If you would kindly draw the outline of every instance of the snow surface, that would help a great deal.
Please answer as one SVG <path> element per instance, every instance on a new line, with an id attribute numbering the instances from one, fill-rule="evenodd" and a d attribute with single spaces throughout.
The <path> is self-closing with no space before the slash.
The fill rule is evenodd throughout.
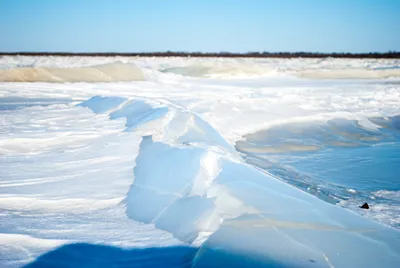
<path id="1" fill-rule="evenodd" d="M 383 127 L 370 118 L 384 118 L 400 114 L 400 84 L 397 78 L 378 80 L 321 80 L 299 78 L 293 74 L 318 70 L 322 67 L 330 69 L 369 69 L 399 66 L 398 61 L 381 60 L 289 60 L 153 59 L 121 59 L 125 63 L 135 63 L 144 73 L 147 81 L 102 83 L 0 83 L 0 230 L 0 263 L 6 267 L 18 267 L 34 261 L 39 256 L 59 246 L 76 242 L 111 245 L 125 248 L 142 247 L 162 247 L 190 243 L 199 248 L 192 265 L 196 267 L 224 266 L 325 267 L 397 267 L 400 263 L 400 234 L 398 230 L 370 220 L 356 213 L 325 202 L 248 163 L 233 146 L 247 134 L 288 123 L 323 122 L 338 118 L 355 121 L 370 131 Z M 23 67 L 78 67 L 110 63 L 113 58 L 70 58 L 2 57 L 0 63 L 4 68 Z M 184 66 L 213 66 L 216 61 L 218 71 L 190 68 L 188 72 L 181 72 Z M 377 195 L 388 195 L 383 188 Z"/>

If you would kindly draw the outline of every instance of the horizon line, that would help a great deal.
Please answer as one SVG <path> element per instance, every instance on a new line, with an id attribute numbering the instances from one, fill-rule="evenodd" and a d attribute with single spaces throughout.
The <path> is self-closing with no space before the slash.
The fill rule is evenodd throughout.
<path id="1" fill-rule="evenodd" d="M 294 52 L 276 52 L 260 51 L 238 52 L 230 52 L 226 51 L 216 52 L 195 52 L 173 51 L 166 50 L 168 51 L 146 52 L 67 52 L 63 51 L 55 52 L 20 51 L 14 52 L 0 52 L 0 56 L 75 56 L 104 56 L 108 57 L 115 56 L 127 56 L 150 57 L 251 57 L 255 58 L 270 57 L 274 57 L 289 58 L 293 57 L 318 58 L 322 57 L 345 58 L 400 58 L 400 51 L 374 52 L 363 52 L 359 53 L 347 52 L 306 52 L 302 51 Z"/>

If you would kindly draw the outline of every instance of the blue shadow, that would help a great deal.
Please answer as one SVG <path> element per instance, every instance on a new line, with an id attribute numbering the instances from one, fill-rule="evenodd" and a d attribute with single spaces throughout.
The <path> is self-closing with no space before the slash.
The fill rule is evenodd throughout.
<path id="1" fill-rule="evenodd" d="M 40 256 L 33 262 L 23 267 L 28 268 L 58 268 L 87 267 L 85 268 L 98 267 L 117 268 L 128 267 L 132 268 L 139 267 L 163 267 L 167 268 L 178 267 L 182 268 L 191 267 L 193 259 L 198 249 L 187 246 L 161 247 L 145 248 L 123 249 L 117 247 L 82 243 L 64 245 L 52 251 L 46 253 Z"/>

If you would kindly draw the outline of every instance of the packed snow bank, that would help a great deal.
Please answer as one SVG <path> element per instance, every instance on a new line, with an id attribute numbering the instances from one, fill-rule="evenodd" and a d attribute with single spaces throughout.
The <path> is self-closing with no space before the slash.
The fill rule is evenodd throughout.
<path id="1" fill-rule="evenodd" d="M 213 127 L 196 114 L 184 109 L 157 101 L 146 99 L 128 99 L 119 97 L 105 96 L 95 96 L 84 102 L 77 105 L 89 108 L 95 113 L 108 113 L 111 120 L 118 119 L 125 120 L 126 131 L 135 131 L 144 136 L 151 135 L 155 139 L 159 141 L 164 141 L 168 143 L 189 144 L 195 144 L 199 147 L 202 144 L 206 146 L 214 146 L 230 152 L 235 152 L 234 147 L 227 142 Z"/>
<path id="2" fill-rule="evenodd" d="M 395 59 L 346 59 L 324 58 L 313 59 L 301 58 L 282 59 L 276 58 L 262 58 L 258 59 L 246 58 L 229 58 L 145 57 L 65 57 L 53 56 L 49 57 L 43 56 L 2 56 L 0 60 L 0 81 L 23 81 L 72 82 L 77 80 L 84 81 L 100 81 L 104 82 L 113 81 L 133 81 L 144 80 L 142 70 L 149 79 L 154 78 L 158 79 L 160 72 L 164 72 L 163 78 L 169 77 L 170 81 L 176 80 L 176 74 L 191 77 L 247 78 L 262 77 L 277 77 L 298 76 L 307 78 L 342 79 L 383 79 L 391 77 L 400 77 L 399 61 Z M 135 66 L 140 67 L 139 71 Z"/>
<path id="3" fill-rule="evenodd" d="M 87 67 L 58 68 L 52 67 L 33 67 L 15 68 L 0 70 L 0 82 L 54 82 L 58 83 L 69 82 L 104 82 L 127 81 L 138 81 L 145 80 L 144 76 L 141 70 L 132 64 L 127 64 L 116 62 L 118 63 L 113 63 L 95 66 Z"/>
<path id="4" fill-rule="evenodd" d="M 244 62 L 220 62 L 211 64 L 206 62 L 200 62 L 195 64 L 185 66 L 173 67 L 161 69 L 162 72 L 167 73 L 172 73 L 181 75 L 185 76 L 198 77 L 225 77 L 248 76 L 264 76 L 275 75 L 278 73 L 273 69 L 264 65 L 258 64 L 252 64 Z"/>
<path id="5" fill-rule="evenodd" d="M 203 244 L 194 262 L 194 267 L 207 267 L 222 264 L 236 267 L 273 265 L 277 266 L 324 267 L 348 266 L 353 267 L 397 267 L 400 262 L 400 254 L 395 250 L 400 247 L 399 231 L 371 221 L 345 209 L 327 203 L 311 195 L 289 185 L 273 176 L 245 163 L 225 140 L 207 123 L 188 111 L 167 105 L 168 111 L 161 117 L 157 116 L 144 121 L 137 117 L 135 106 L 141 107 L 146 103 L 146 109 L 154 111 L 163 104 L 155 105 L 144 100 L 138 101 L 132 100 L 109 114 L 121 113 L 126 118 L 127 126 L 133 123 L 137 126 L 131 131 L 148 130 L 141 143 L 134 170 L 135 177 L 125 201 L 127 215 L 132 219 L 147 223 L 154 223 L 157 228 L 171 232 L 176 237 L 185 242 Z M 160 130 L 148 129 L 146 125 L 158 126 Z M 153 121 L 158 121 L 158 125 L 152 125 Z M 129 105 L 130 109 L 124 109 L 125 105 Z"/>
<path id="6" fill-rule="evenodd" d="M 280 61 L 266 60 L 257 60 L 252 63 L 243 60 L 229 61 L 218 61 L 211 63 L 205 60 L 199 60 L 188 65 L 180 66 L 173 66 L 160 69 L 160 72 L 177 74 L 192 77 L 218 77 L 222 78 L 245 77 L 279 76 L 286 75 L 293 75 L 304 78 L 321 79 L 383 79 L 400 77 L 400 69 L 398 66 L 382 67 L 373 68 L 373 66 L 361 66 L 357 64 L 346 66 L 334 61 L 330 62 L 323 59 L 318 62 L 312 62 L 305 68 L 302 66 L 296 66 L 296 60 L 286 60 L 289 64 L 283 68 L 279 66 Z"/>
<path id="7" fill-rule="evenodd" d="M 394 69 L 349 69 L 327 70 L 312 70 L 302 71 L 297 74 L 301 77 L 307 78 L 328 79 L 382 79 L 394 77 L 400 77 L 400 68 Z"/>

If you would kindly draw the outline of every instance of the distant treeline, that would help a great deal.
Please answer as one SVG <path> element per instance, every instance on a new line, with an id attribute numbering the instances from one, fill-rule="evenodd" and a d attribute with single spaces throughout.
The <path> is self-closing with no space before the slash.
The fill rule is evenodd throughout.
<path id="1" fill-rule="evenodd" d="M 253 58 L 324 58 L 328 57 L 337 58 L 385 58 L 389 59 L 400 58 L 400 52 L 391 51 L 382 53 L 375 52 L 367 53 L 326 53 L 304 52 L 259 52 L 237 53 L 224 52 L 214 53 L 192 52 L 175 52 L 168 51 L 164 52 L 155 52 L 133 53 L 117 53 L 112 52 L 100 53 L 82 53 L 60 52 L 15 52 L 5 53 L 0 52 L 0 56 L 12 56 L 16 55 L 27 56 L 94 56 L 111 57 L 115 56 L 144 57 L 213 57 L 236 58 L 248 57 Z"/>

